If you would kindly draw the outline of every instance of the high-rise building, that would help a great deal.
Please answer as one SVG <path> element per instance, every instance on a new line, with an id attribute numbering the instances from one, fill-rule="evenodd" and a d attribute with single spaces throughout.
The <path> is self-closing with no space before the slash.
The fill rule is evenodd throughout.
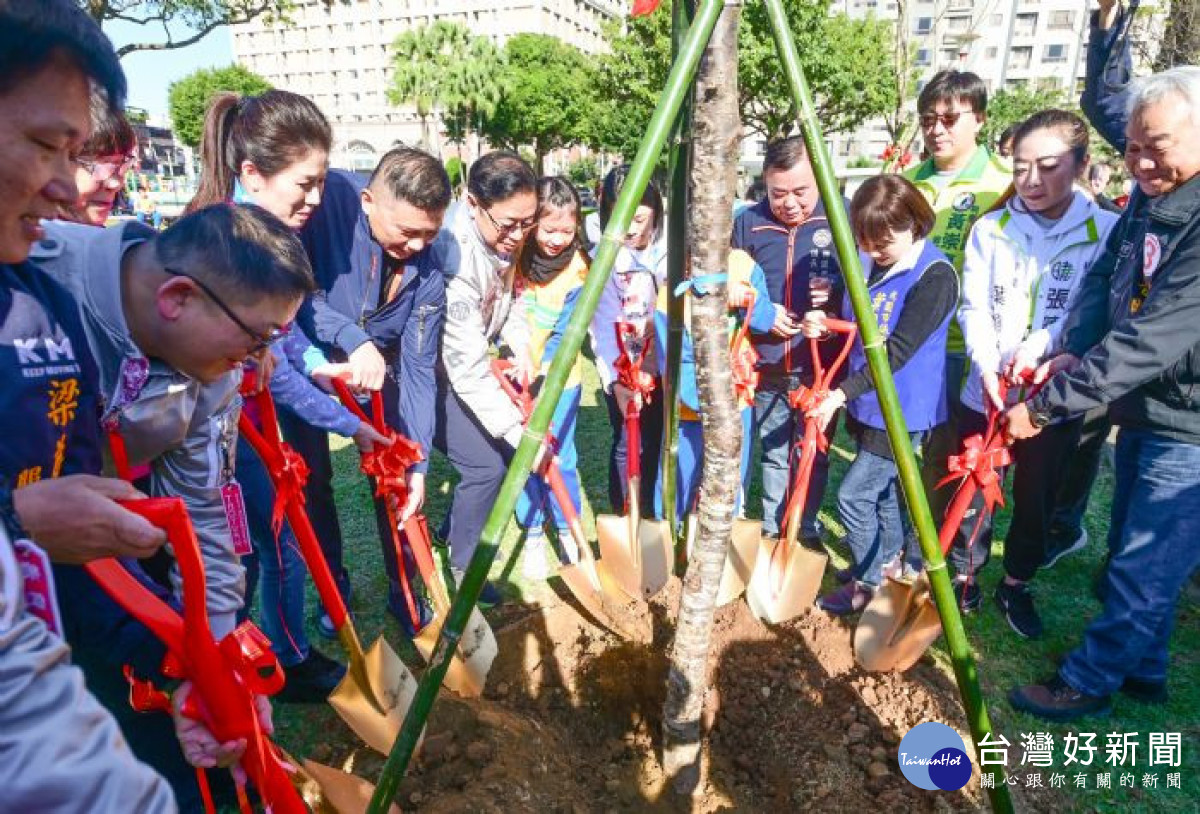
<path id="1" fill-rule="evenodd" d="M 391 70 L 391 44 L 400 33 L 440 20 L 464 23 L 474 35 L 490 37 L 499 46 L 516 33 L 539 33 L 554 36 L 590 54 L 606 50 L 602 24 L 624 13 L 626 4 L 617 0 L 362 0 L 328 3 L 323 0 L 301 0 L 289 15 L 289 24 L 269 23 L 263 17 L 233 28 L 233 50 L 238 63 L 268 79 L 274 86 L 311 97 L 333 124 L 335 143 L 332 165 L 360 169 L 372 169 L 380 155 L 397 144 L 418 144 L 422 138 L 420 121 L 412 107 L 394 107 L 386 96 Z M 431 127 L 435 138 L 440 138 L 439 128 Z"/>

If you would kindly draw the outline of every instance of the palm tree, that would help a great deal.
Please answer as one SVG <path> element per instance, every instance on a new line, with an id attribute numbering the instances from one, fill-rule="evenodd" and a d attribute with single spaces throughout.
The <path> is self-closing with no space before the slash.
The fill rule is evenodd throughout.
<path id="1" fill-rule="evenodd" d="M 479 155 L 482 121 L 493 114 L 503 95 L 503 54 L 492 42 L 482 37 L 471 37 L 466 50 L 466 56 L 451 65 L 446 79 L 447 89 L 444 100 L 444 123 L 448 138 L 459 147 L 459 155 L 468 135 L 473 132 L 476 136 L 475 155 Z"/>

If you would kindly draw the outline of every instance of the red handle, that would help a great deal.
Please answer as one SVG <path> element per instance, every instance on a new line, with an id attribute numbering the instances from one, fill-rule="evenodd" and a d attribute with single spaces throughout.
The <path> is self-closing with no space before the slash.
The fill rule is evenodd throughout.
<path id="1" fill-rule="evenodd" d="M 370 420 L 355 397 L 343 379 L 334 377 L 331 381 L 335 391 L 341 402 L 344 406 L 352 412 L 362 421 L 370 424 Z"/>
<path id="2" fill-rule="evenodd" d="M 640 408 L 635 405 L 634 400 L 630 399 L 627 405 L 625 414 L 626 452 L 626 470 L 628 479 L 640 478 L 641 474 L 640 463 Z"/>

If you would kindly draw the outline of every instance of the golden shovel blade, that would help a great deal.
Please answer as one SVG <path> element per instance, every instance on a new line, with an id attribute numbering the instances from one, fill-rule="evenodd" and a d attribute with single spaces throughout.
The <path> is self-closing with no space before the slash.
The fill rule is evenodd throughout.
<path id="1" fill-rule="evenodd" d="M 825 553 L 812 551 L 797 543 L 763 538 L 746 591 L 747 602 L 752 612 L 759 620 L 772 624 L 779 624 L 799 615 L 812 606 L 819 590 L 828 558 Z"/>
<path id="2" fill-rule="evenodd" d="M 659 593 L 666 585 L 671 575 L 673 566 L 673 540 L 668 522 L 642 519 L 637 522 L 637 541 L 630 541 L 630 518 L 621 516 L 599 514 L 596 518 L 596 529 L 601 560 L 617 586 L 631 599 L 648 600 Z"/>
<path id="3" fill-rule="evenodd" d="M 360 814 L 366 810 L 376 787 L 369 782 L 352 774 L 309 760 L 305 760 L 298 764 L 293 761 L 297 768 L 293 775 L 293 780 L 305 801 L 318 814 L 333 812 L 337 814 Z M 388 808 L 389 814 L 401 814 L 401 810 L 394 802 Z"/>
<path id="4" fill-rule="evenodd" d="M 635 641 L 649 641 L 651 632 L 648 613 L 642 608 L 633 611 L 626 607 L 631 604 L 612 576 L 594 560 L 582 560 L 577 563 L 560 566 L 558 574 L 570 592 L 588 614 L 598 623 L 623 639 Z"/>
<path id="5" fill-rule="evenodd" d="M 389 753 L 416 691 L 417 681 L 389 645 L 380 638 L 364 653 L 365 671 L 371 687 L 361 687 L 349 670 L 328 699 L 339 715 L 367 745 L 384 755 Z M 376 708 L 375 700 L 381 704 L 382 710 Z"/>
<path id="6" fill-rule="evenodd" d="M 761 521 L 741 518 L 735 518 L 729 547 L 723 570 L 716 601 L 718 607 L 728 604 L 741 596 L 752 575 L 760 548 L 761 532 Z M 687 549 L 690 560 L 699 521 L 695 515 L 690 515 L 687 521 Z"/>
<path id="7" fill-rule="evenodd" d="M 864 610 L 855 631 L 853 646 L 856 662 L 866 670 L 875 672 L 890 671 L 902 672 L 915 664 L 941 633 L 940 617 L 933 601 L 926 578 L 922 575 L 916 581 L 910 582 L 889 577 Z"/>
<path id="8" fill-rule="evenodd" d="M 498 652 L 498 646 L 493 632 L 476 606 L 472 611 L 443 681 L 445 686 L 461 696 L 468 697 L 478 697 L 482 695 L 491 666 Z M 444 613 L 438 613 L 434 620 L 423 628 L 413 642 L 427 663 L 431 658 L 440 636 L 443 623 L 446 617 Z"/>

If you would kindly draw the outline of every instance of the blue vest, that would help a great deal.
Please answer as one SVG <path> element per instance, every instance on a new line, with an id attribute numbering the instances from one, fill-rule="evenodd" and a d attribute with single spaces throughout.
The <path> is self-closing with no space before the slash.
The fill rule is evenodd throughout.
<path id="1" fill-rule="evenodd" d="M 924 431 L 944 422 L 948 416 L 945 391 L 947 333 L 953 314 L 952 310 L 901 369 L 893 372 L 897 392 L 907 427 L 910 432 Z M 888 276 L 868 288 L 876 321 L 884 338 L 888 337 L 893 322 L 902 311 L 908 293 L 932 263 L 947 258 L 931 241 L 927 241 L 913 268 Z M 872 390 L 849 403 L 848 411 L 860 423 L 879 429 L 886 429 L 876 392 Z M 866 366 L 866 357 L 860 340 L 856 340 L 850 356 L 850 371 L 858 371 Z M 844 301 L 843 312 L 852 314 L 848 296 Z"/>

